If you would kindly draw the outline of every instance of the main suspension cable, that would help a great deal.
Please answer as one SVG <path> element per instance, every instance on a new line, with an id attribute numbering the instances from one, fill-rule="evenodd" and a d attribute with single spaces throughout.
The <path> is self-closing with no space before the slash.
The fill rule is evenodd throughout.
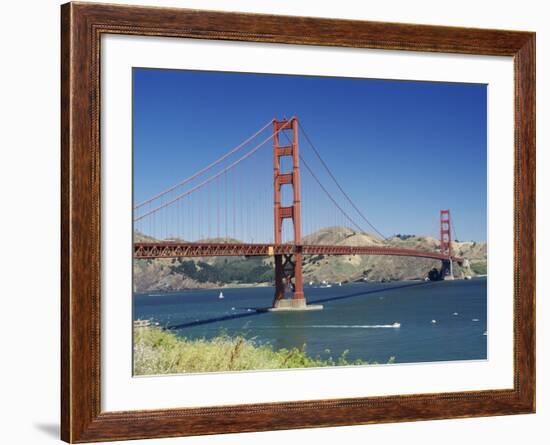
<path id="1" fill-rule="evenodd" d="M 158 206 L 139 216 L 134 218 L 134 223 L 168 206 L 186 196 L 199 189 L 233 168 L 256 152 L 278 133 L 286 128 L 288 125 L 283 125 L 275 132 L 271 134 L 247 153 L 215 174 L 204 180 L 187 191 L 180 194 L 168 201 Z"/>
<path id="2" fill-rule="evenodd" d="M 300 159 L 306 168 L 321 188 L 333 203 L 342 213 L 360 232 L 364 232 L 364 230 L 345 212 L 337 202 L 331 195 L 329 191 L 323 186 L 321 182 L 310 167 L 303 157 L 300 154 Z"/>
<path id="3" fill-rule="evenodd" d="M 326 170 L 341 192 L 347 200 L 361 217 L 378 235 L 382 237 L 383 241 L 387 239 L 366 217 L 355 204 L 341 186 L 333 174 L 328 166 L 322 158 L 320 154 L 306 132 L 302 124 L 303 123 L 298 122 L 298 125 L 302 133 L 318 158 Z"/>
<path id="4" fill-rule="evenodd" d="M 134 211 L 149 203 L 156 200 L 161 197 L 177 188 L 182 186 L 204 173 L 218 164 L 231 155 L 237 152 L 264 131 L 268 126 L 272 125 L 272 121 L 269 121 L 261 128 L 251 136 L 246 139 L 237 146 L 216 160 L 200 170 L 189 177 L 173 185 L 167 189 L 140 203 L 135 206 Z"/>

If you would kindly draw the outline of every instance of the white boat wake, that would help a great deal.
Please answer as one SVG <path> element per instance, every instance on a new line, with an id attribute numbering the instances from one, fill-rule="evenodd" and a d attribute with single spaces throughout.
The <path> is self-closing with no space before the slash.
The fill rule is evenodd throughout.
<path id="1" fill-rule="evenodd" d="M 333 328 L 340 329 L 338 328 L 347 329 L 367 329 L 390 328 L 400 328 L 401 324 L 396 322 L 392 324 L 370 325 L 317 325 L 295 326 L 287 326 L 290 327 L 297 327 L 318 328 Z"/>

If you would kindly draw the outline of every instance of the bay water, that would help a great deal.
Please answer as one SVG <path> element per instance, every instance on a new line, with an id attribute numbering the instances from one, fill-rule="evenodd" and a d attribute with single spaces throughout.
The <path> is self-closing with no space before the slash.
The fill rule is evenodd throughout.
<path id="1" fill-rule="evenodd" d="M 397 363 L 487 359 L 487 278 L 474 278 L 469 280 L 430 282 L 406 282 L 334 284 L 330 287 L 306 286 L 304 290 L 308 303 L 324 305 L 324 310 L 303 312 L 257 312 L 256 309 L 270 306 L 274 290 L 270 287 L 234 288 L 189 290 L 167 293 L 134 294 L 133 319 L 149 319 L 185 338 L 211 338 L 221 334 L 243 335 L 257 344 L 270 344 L 274 349 L 304 347 L 309 356 L 325 358 L 336 358 L 346 351 L 349 360 L 359 359 L 371 362 L 385 363 L 392 359 Z"/>

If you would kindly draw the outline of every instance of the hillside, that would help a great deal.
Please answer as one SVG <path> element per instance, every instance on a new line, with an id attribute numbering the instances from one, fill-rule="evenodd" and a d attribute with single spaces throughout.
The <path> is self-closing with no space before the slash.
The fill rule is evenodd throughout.
<path id="1" fill-rule="evenodd" d="M 371 281 L 421 279 L 425 277 L 428 271 L 434 267 L 439 268 L 441 262 L 428 259 L 417 258 L 382 256 L 319 256 L 306 257 L 304 264 L 304 276 L 307 281 L 355 281 L 363 278 Z M 395 236 L 383 241 L 371 235 L 355 233 L 351 229 L 335 227 L 325 229 L 308 237 L 308 242 L 312 244 L 325 244 L 323 240 L 331 237 L 332 244 L 366 246 L 374 245 L 431 251 L 437 250 L 440 242 L 434 238 L 425 236 Z M 454 247 L 456 254 L 467 258 L 470 263 L 486 265 L 486 244 L 471 242 L 455 242 Z M 464 267 L 454 267 L 455 276 L 460 277 L 476 274 L 467 263 Z"/>
<path id="2" fill-rule="evenodd" d="M 142 260 L 134 260 L 134 290 L 138 292 L 159 291 L 167 291 L 194 288 L 253 285 L 271 285 L 273 278 L 273 259 L 268 257 L 212 257 L 208 258 L 189 258 Z M 440 268 L 440 263 L 429 259 L 385 256 L 317 256 L 305 256 L 303 272 L 305 282 L 336 282 L 355 281 L 365 279 L 369 281 L 383 281 L 423 279 L 431 268 Z M 370 245 L 386 246 L 433 251 L 439 247 L 439 241 L 432 237 L 399 235 L 383 240 L 369 234 L 355 232 L 347 227 L 328 227 L 320 230 L 303 238 L 304 244 L 345 245 L 365 246 Z M 486 274 L 486 243 L 466 242 L 454 242 L 453 247 L 456 254 L 462 256 L 468 260 L 464 267 L 454 267 L 455 276 L 460 278 L 466 275 Z M 152 241 L 152 239 L 140 234 L 135 234 L 135 240 Z"/>

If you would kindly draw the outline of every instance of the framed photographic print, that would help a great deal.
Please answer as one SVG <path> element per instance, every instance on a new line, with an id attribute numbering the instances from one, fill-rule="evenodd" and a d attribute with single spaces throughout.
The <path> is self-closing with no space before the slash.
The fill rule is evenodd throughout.
<path id="1" fill-rule="evenodd" d="M 535 33 L 144 7 L 70 3 L 62 5 L 62 438 L 69 443 L 526 413 L 535 411 Z"/>

